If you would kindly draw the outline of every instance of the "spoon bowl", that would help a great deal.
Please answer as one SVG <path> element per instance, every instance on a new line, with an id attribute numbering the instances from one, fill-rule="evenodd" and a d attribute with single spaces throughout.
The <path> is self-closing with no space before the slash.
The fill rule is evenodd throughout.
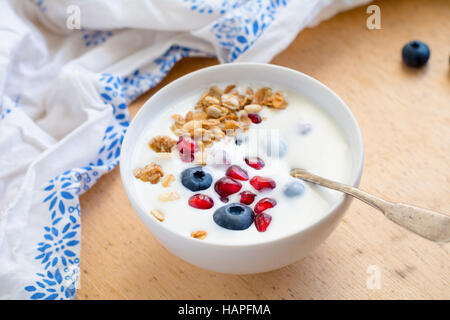
<path id="1" fill-rule="evenodd" d="M 295 168 L 290 171 L 292 176 L 324 187 L 343 192 L 348 195 L 352 196 L 368 204 L 382 212 L 387 218 L 399 225 L 427 239 L 437 242 L 450 242 L 450 216 L 430 210 L 407 204 L 401 203 L 395 203 L 387 201 L 354 187 L 318 176 L 310 173 L 302 169 Z"/>

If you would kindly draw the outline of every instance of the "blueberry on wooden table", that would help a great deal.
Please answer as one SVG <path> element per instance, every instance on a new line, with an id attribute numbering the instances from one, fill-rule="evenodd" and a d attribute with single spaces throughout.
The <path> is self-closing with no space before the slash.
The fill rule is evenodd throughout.
<path id="1" fill-rule="evenodd" d="M 404 46 L 402 50 L 402 57 L 405 64 L 411 67 L 417 67 L 415 68 L 421 67 L 425 65 L 429 59 L 430 55 L 430 50 L 428 46 L 424 43 L 420 41 L 411 41 Z"/>

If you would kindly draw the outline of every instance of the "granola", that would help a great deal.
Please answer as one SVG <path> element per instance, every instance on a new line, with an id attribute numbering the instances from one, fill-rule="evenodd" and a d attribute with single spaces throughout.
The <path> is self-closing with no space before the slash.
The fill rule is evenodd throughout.
<path id="1" fill-rule="evenodd" d="M 164 173 L 162 169 L 159 165 L 152 162 L 152 163 L 148 164 L 143 168 L 136 168 L 133 172 L 134 176 L 139 179 L 145 182 L 150 182 L 151 184 L 155 184 L 159 182 L 160 178 L 164 175 Z"/>
<path id="2" fill-rule="evenodd" d="M 167 153 L 171 152 L 172 148 L 176 145 L 177 141 L 167 136 L 157 136 L 153 138 L 152 139 L 149 143 L 150 148 L 159 153 Z"/>
<path id="3" fill-rule="evenodd" d="M 194 238 L 202 240 L 206 238 L 207 234 L 207 231 L 202 230 L 198 230 L 198 231 L 191 232 L 191 236 Z"/>
<path id="4" fill-rule="evenodd" d="M 264 87 L 255 91 L 249 87 L 241 95 L 235 85 L 229 85 L 223 90 L 217 86 L 210 87 L 201 97 L 197 102 L 192 110 L 188 111 L 184 116 L 177 114 L 172 115 L 173 123 L 171 127 L 172 132 L 178 137 L 184 136 L 192 138 L 199 146 L 199 153 L 204 153 L 205 149 L 215 142 L 223 139 L 227 136 L 235 136 L 242 131 L 247 131 L 252 123 L 252 115 L 257 114 L 265 107 L 277 109 L 286 109 L 287 103 L 280 90 L 274 93 L 271 88 Z M 149 143 L 150 148 L 159 153 L 170 153 L 176 145 L 177 141 L 167 136 L 156 136 Z M 206 161 L 207 155 L 196 155 L 191 157 L 196 164 L 205 165 Z M 147 179 L 146 174 L 138 170 L 137 174 Z M 164 180 L 164 184 L 170 185 L 170 180 Z M 156 176 L 151 181 L 158 181 Z M 262 121 L 266 118 L 260 118 Z"/>
<path id="5" fill-rule="evenodd" d="M 150 210 L 150 212 L 157 220 L 161 222 L 164 221 L 165 217 L 163 213 L 158 210 L 154 209 L 152 210 Z"/>
<path id="6" fill-rule="evenodd" d="M 171 185 L 175 180 L 175 176 L 173 174 L 169 174 L 165 176 L 164 176 L 161 181 L 161 185 L 166 188 L 171 186 Z"/>
<path id="7" fill-rule="evenodd" d="M 244 110 L 248 113 L 257 113 L 261 111 L 262 110 L 262 106 L 258 104 L 249 104 L 244 107 Z"/>
<path id="8" fill-rule="evenodd" d="M 169 192 L 164 192 L 158 195 L 158 199 L 161 201 L 165 202 L 174 201 L 180 199 L 180 195 L 176 192 L 172 191 L 167 191 Z"/>
<path id="9" fill-rule="evenodd" d="M 235 85 L 229 85 L 222 91 L 219 87 L 214 86 L 204 93 L 196 104 L 194 110 L 187 113 L 184 117 L 180 115 L 173 115 L 174 122 L 171 128 L 175 135 L 180 136 L 187 135 L 196 140 L 200 140 L 207 142 L 206 146 L 210 145 L 212 142 L 222 140 L 226 135 L 231 136 L 235 135 L 237 130 L 247 131 L 251 122 L 246 115 L 260 112 L 264 106 L 279 109 L 283 109 L 288 105 L 280 91 L 273 93 L 272 89 L 268 88 L 261 88 L 255 91 L 251 88 L 247 88 L 244 94 L 240 94 L 237 90 Z"/>

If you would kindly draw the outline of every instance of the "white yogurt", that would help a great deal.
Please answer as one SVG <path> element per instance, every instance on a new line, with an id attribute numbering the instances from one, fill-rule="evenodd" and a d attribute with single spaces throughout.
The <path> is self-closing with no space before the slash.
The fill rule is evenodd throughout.
<path id="1" fill-rule="evenodd" d="M 303 182 L 306 189 L 301 196 L 290 198 L 283 194 L 283 187 L 294 179 L 288 174 L 293 167 L 303 168 L 314 173 L 334 180 L 349 183 L 352 161 L 348 145 L 341 130 L 329 115 L 297 94 L 283 90 L 283 94 L 288 103 L 287 109 L 277 110 L 265 107 L 259 114 L 266 119 L 259 124 L 252 124 L 246 133 L 249 137 L 249 142 L 237 146 L 232 137 L 227 137 L 206 149 L 211 153 L 215 150 L 226 150 L 232 159 L 231 163 L 239 166 L 247 171 L 250 178 L 256 175 L 273 178 L 278 186 L 273 190 L 260 192 L 255 190 L 248 181 L 240 181 L 243 186 L 240 192 L 247 190 L 258 194 L 251 207 L 261 198 L 268 197 L 276 199 L 278 205 L 264 212 L 272 215 L 272 222 L 265 232 L 258 232 L 254 224 L 244 231 L 234 231 L 222 228 L 213 221 L 213 213 L 224 204 L 214 190 L 214 183 L 224 175 L 228 166 L 219 166 L 208 163 L 203 169 L 212 175 L 213 183 L 209 189 L 197 192 L 210 196 L 214 201 L 214 207 L 205 211 L 188 206 L 188 200 L 194 193 L 181 184 L 180 174 L 186 168 L 196 166 L 192 163 L 184 163 L 177 157 L 167 158 L 155 152 L 148 147 L 148 143 L 154 136 L 165 135 L 177 139 L 170 129 L 173 122 L 172 114 L 184 115 L 191 110 L 207 87 L 174 105 L 168 107 L 152 119 L 147 132 L 143 133 L 137 145 L 134 167 L 142 167 L 151 162 L 159 164 L 165 173 L 175 175 L 176 181 L 168 188 L 163 188 L 160 183 L 154 185 L 134 178 L 135 186 L 142 206 L 147 213 L 156 208 L 165 214 L 165 219 L 162 223 L 172 231 L 188 236 L 192 231 L 203 230 L 208 231 L 208 236 L 203 241 L 225 244 L 248 244 L 272 240 L 303 229 L 325 216 L 329 210 L 343 195 L 337 192 Z M 287 145 L 287 151 L 284 157 L 279 158 L 267 156 L 264 142 L 259 139 L 254 143 L 256 136 L 261 137 L 263 129 L 283 138 Z M 256 170 L 248 166 L 244 160 L 244 156 L 257 153 L 265 162 L 264 169 Z M 157 199 L 158 194 L 167 191 L 175 191 L 180 195 L 180 199 L 172 202 L 163 202 Z M 240 84 L 238 88 L 239 92 L 245 92 L 245 88 L 250 87 L 256 89 L 262 85 Z M 310 123 L 313 129 L 307 134 L 301 134 L 303 124 Z M 239 193 L 229 196 L 229 203 L 239 202 Z M 222 89 L 227 85 L 219 84 Z"/>

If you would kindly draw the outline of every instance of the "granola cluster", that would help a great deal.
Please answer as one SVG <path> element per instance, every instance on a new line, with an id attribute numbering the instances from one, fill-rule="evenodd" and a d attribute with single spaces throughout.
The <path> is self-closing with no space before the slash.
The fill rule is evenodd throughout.
<path id="1" fill-rule="evenodd" d="M 207 234 L 207 231 L 202 230 L 198 230 L 198 231 L 191 232 L 191 237 L 193 237 L 193 238 L 202 240 L 206 238 Z"/>
<path id="2" fill-rule="evenodd" d="M 174 201 L 180 199 L 180 195 L 177 192 L 173 191 L 169 191 L 161 193 L 160 193 L 157 198 L 161 201 L 164 202 Z"/>
<path id="3" fill-rule="evenodd" d="M 165 219 L 165 215 L 160 211 L 156 209 L 152 209 L 154 210 L 150 210 L 150 212 L 158 221 L 163 222 Z"/>
<path id="4" fill-rule="evenodd" d="M 159 165 L 152 162 L 152 163 L 148 164 L 143 168 L 138 168 L 134 169 L 133 173 L 135 177 L 145 182 L 150 182 L 151 184 L 155 184 L 159 182 L 162 176 L 164 176 L 164 173 L 162 169 Z"/>
<path id="5" fill-rule="evenodd" d="M 134 169 L 133 173 L 136 178 L 141 180 L 144 182 L 149 182 L 152 184 L 156 184 L 160 181 L 163 188 L 169 188 L 175 180 L 175 175 L 171 174 L 164 175 L 164 171 L 162 170 L 161 166 L 157 164 L 152 162 L 152 163 L 145 165 L 144 168 L 138 168 Z M 159 194 L 158 197 L 159 200 L 165 202 L 178 200 L 180 197 L 178 193 L 173 191 L 167 191 Z"/>
<path id="6" fill-rule="evenodd" d="M 149 143 L 149 147 L 156 152 L 161 153 L 170 153 L 173 147 L 176 145 L 177 141 L 167 136 L 155 136 Z"/>
<path id="7" fill-rule="evenodd" d="M 171 185 L 175 180 L 175 176 L 172 174 L 168 174 L 162 178 L 161 183 L 162 187 L 167 188 L 171 186 Z"/>
<path id="8" fill-rule="evenodd" d="M 173 115 L 174 122 L 171 128 L 175 135 L 180 136 L 189 136 L 198 142 L 202 150 L 214 142 L 222 139 L 226 136 L 234 136 L 240 131 L 247 131 L 252 121 L 247 115 L 258 113 L 264 106 L 277 109 L 284 109 L 288 105 L 280 91 L 274 92 L 269 88 L 263 88 L 259 89 L 255 92 L 252 88 L 247 88 L 245 93 L 239 93 L 234 85 L 229 85 L 223 90 L 216 86 L 211 87 L 208 91 L 204 93 L 198 102 L 197 102 L 193 111 L 189 111 L 184 117 L 178 114 Z"/>

